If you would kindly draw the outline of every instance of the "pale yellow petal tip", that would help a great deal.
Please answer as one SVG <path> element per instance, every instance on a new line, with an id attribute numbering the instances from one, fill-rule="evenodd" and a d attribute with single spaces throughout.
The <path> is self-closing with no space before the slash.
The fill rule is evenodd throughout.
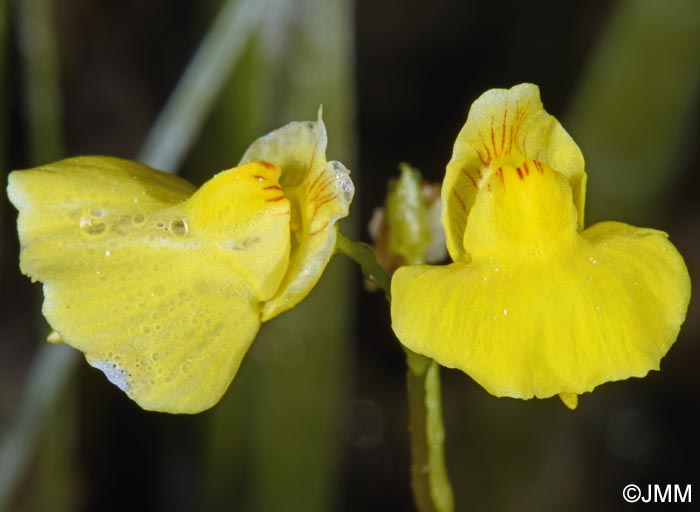
<path id="1" fill-rule="evenodd" d="M 326 156 L 327 138 L 326 128 L 323 122 L 321 105 L 316 122 L 293 122 L 256 140 L 244 154 L 242 161 L 265 160 L 273 163 L 281 168 L 280 185 L 291 206 L 290 228 L 293 242 L 287 272 L 275 296 L 263 302 L 261 319 L 265 321 L 293 307 L 305 298 L 319 279 L 332 255 L 335 245 L 335 225 L 338 220 L 348 215 L 355 189 L 348 169 L 339 161 L 328 160 Z"/>
<path id="2" fill-rule="evenodd" d="M 55 343 L 60 343 L 64 342 L 64 340 L 60 333 L 54 330 L 52 330 L 49 334 L 46 339 L 47 342 L 57 344 Z"/>
<path id="3" fill-rule="evenodd" d="M 575 410 L 577 408 L 579 400 L 578 399 L 578 395 L 574 393 L 569 393 L 563 392 L 558 395 L 559 398 L 566 407 L 571 410 Z"/>

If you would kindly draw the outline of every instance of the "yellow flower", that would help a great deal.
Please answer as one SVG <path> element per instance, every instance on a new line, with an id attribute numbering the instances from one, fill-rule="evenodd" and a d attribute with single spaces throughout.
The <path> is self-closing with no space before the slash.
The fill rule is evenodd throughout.
<path id="1" fill-rule="evenodd" d="M 543 110 L 537 86 L 523 83 L 509 90 L 492 89 L 477 99 L 456 142 L 443 185 L 443 217 L 448 249 L 454 263 L 446 266 L 408 266 L 398 269 L 392 280 L 392 319 L 394 331 L 405 346 L 442 364 L 466 372 L 493 395 L 521 398 L 544 398 L 559 394 L 567 405 L 575 408 L 578 394 L 589 391 L 604 382 L 644 376 L 658 364 L 674 342 L 685 317 L 690 295 L 690 281 L 684 262 L 664 232 L 608 221 L 583 229 L 585 185 L 584 161 L 578 147 L 555 119 Z"/>
<path id="2" fill-rule="evenodd" d="M 354 190 L 347 170 L 340 163 L 326 161 L 326 131 L 319 114 L 318 122 L 294 122 L 259 139 L 249 148 L 238 167 L 221 172 L 198 189 L 186 181 L 135 162 L 105 157 L 77 157 L 9 175 L 8 197 L 19 210 L 18 227 L 21 244 L 21 272 L 44 284 L 43 313 L 55 331 L 49 341 L 63 341 L 84 352 L 87 360 L 145 409 L 181 413 L 196 413 L 214 405 L 227 388 L 262 323 L 302 301 L 319 279 L 333 252 L 336 238 L 335 221 L 347 215 Z"/>

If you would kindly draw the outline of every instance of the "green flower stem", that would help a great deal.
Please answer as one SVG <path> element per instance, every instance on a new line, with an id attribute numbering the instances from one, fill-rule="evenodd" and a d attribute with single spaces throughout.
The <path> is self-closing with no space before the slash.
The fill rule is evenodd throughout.
<path id="1" fill-rule="evenodd" d="M 411 438 L 411 464 L 412 488 L 417 507 L 422 512 L 452 512 L 454 508 L 452 490 L 445 464 L 444 453 L 444 432 L 442 413 L 439 365 L 433 360 L 406 350 L 408 368 L 407 375 L 407 383 L 409 414 L 409 426 Z"/>
<path id="2" fill-rule="evenodd" d="M 350 240 L 338 231 L 336 245 L 336 253 L 343 253 L 359 265 L 364 276 L 374 282 L 380 288 L 384 291 L 388 301 L 390 301 L 390 277 L 377 261 L 374 253 L 371 247 L 367 244 Z"/>
<path id="3" fill-rule="evenodd" d="M 442 406 L 440 384 L 439 365 L 433 360 L 412 352 L 406 349 L 407 367 L 407 383 L 412 462 L 411 466 L 412 486 L 416 506 L 420 512 L 452 512 L 454 508 L 452 488 L 446 468 L 444 453 L 444 428 L 442 418 Z M 366 244 L 350 240 L 339 232 L 335 252 L 343 253 L 360 265 L 363 274 L 377 284 L 385 293 L 390 302 L 390 276 L 378 263 L 372 249 Z"/>

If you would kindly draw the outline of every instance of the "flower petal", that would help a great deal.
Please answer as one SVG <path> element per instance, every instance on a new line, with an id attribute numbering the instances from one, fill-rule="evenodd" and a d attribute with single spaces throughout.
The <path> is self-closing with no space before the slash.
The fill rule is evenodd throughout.
<path id="1" fill-rule="evenodd" d="M 533 258 L 520 259 L 517 254 L 484 257 L 470 263 L 455 263 L 445 267 L 414 266 L 399 268 L 392 280 L 392 312 L 393 328 L 402 343 L 415 352 L 431 357 L 443 365 L 462 369 L 493 395 L 523 398 L 548 397 L 561 393 L 583 393 L 607 381 L 644 376 L 649 370 L 658 369 L 660 360 L 674 342 L 684 319 L 690 295 L 690 282 L 683 260 L 664 233 L 617 223 L 601 223 L 578 235 L 573 251 L 543 261 Z"/>
<path id="2" fill-rule="evenodd" d="M 524 160 L 535 159 L 558 171 L 567 177 L 573 190 L 574 203 L 578 211 L 579 227 L 583 226 L 585 183 L 584 161 L 579 149 L 557 120 L 543 109 L 537 86 L 530 84 L 521 84 L 509 89 L 493 89 L 486 92 L 473 103 L 466 122 L 455 142 L 452 158 L 448 164 L 442 191 L 444 208 L 442 218 L 446 233 L 448 251 L 454 261 L 467 261 L 469 256 L 462 243 L 468 217 L 478 192 L 490 175 L 503 165 L 519 166 Z"/>
<path id="3" fill-rule="evenodd" d="M 522 163 L 520 167 L 505 165 L 499 168 L 485 180 L 484 186 L 478 193 L 470 214 L 469 222 L 465 229 L 463 246 L 474 261 L 491 256 L 505 256 L 519 259 L 545 256 L 554 252 L 567 250 L 574 243 L 577 230 L 577 213 L 572 200 L 571 188 L 565 176 L 536 161 L 529 160 Z"/>
<path id="4" fill-rule="evenodd" d="M 235 273 L 245 279 L 258 301 L 262 302 L 272 297 L 277 291 L 288 268 L 290 251 L 290 203 L 279 186 L 280 168 L 268 162 L 252 162 L 217 174 L 207 182 L 183 205 L 188 219 L 188 230 L 202 243 L 215 250 L 210 253 L 210 258 L 218 258 Z"/>
<path id="5" fill-rule="evenodd" d="M 195 188 L 184 181 L 133 162 L 108 158 L 77 158 L 10 174 L 8 194 L 19 210 L 18 228 L 22 247 L 21 270 L 44 285 L 43 312 L 56 334 L 52 341 L 64 341 L 85 353 L 90 362 L 145 409 L 194 414 L 215 404 L 227 388 L 260 325 L 260 298 L 275 292 L 287 267 L 289 250 L 289 206 L 286 199 L 267 201 L 280 195 L 275 179 L 280 171 L 275 166 L 255 163 L 220 173 L 188 199 Z"/>
<path id="6" fill-rule="evenodd" d="M 338 219 L 347 216 L 354 193 L 354 187 L 347 170 L 340 162 L 326 161 L 327 134 L 319 111 L 318 122 L 293 122 L 255 141 L 243 156 L 242 162 L 261 160 L 273 162 L 282 169 L 280 183 L 285 195 L 290 201 L 292 209 L 292 251 L 288 270 L 277 294 L 263 305 L 263 322 L 293 307 L 307 295 L 320 277 L 334 251 L 336 238 L 335 223 Z"/>

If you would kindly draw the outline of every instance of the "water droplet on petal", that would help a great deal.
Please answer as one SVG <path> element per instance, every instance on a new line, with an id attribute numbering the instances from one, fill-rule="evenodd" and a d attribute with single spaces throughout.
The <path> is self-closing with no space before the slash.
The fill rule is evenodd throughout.
<path id="1" fill-rule="evenodd" d="M 169 228 L 174 235 L 179 236 L 183 236 L 187 235 L 188 231 L 188 225 L 184 219 L 175 219 L 170 222 Z"/>
<path id="2" fill-rule="evenodd" d="M 355 192 L 355 188 L 350 176 L 349 170 L 340 162 L 336 161 L 329 162 L 332 166 L 338 186 L 343 195 L 343 199 L 349 204 L 352 200 Z"/>
<path id="3" fill-rule="evenodd" d="M 95 223 L 92 218 L 88 217 L 82 217 L 80 221 L 79 226 L 84 233 L 88 235 L 97 235 L 101 234 L 105 232 L 107 227 L 105 223 L 99 222 Z"/>

